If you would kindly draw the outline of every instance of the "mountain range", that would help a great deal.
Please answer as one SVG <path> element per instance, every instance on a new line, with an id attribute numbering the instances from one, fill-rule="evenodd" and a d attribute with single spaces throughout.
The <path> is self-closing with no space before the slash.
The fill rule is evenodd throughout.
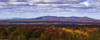
<path id="1" fill-rule="evenodd" d="M 76 16 L 68 17 L 63 17 L 51 16 L 43 16 L 41 17 L 33 18 L 27 19 L 29 18 L 17 18 L 5 19 L 0 19 L 1 20 L 56 20 L 59 21 L 57 20 L 64 21 L 98 21 L 100 20 L 88 17 L 74 17 Z"/>

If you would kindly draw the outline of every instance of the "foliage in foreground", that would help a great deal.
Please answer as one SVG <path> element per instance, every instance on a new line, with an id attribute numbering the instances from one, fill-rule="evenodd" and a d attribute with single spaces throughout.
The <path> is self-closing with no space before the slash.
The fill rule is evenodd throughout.
<path id="1" fill-rule="evenodd" d="M 88 27 L 80 28 L 69 28 L 55 27 L 29 27 L 24 26 L 20 27 L 0 27 L 0 40 L 4 40 L 2 39 L 9 40 L 100 40 L 100 28 L 86 28 Z"/>

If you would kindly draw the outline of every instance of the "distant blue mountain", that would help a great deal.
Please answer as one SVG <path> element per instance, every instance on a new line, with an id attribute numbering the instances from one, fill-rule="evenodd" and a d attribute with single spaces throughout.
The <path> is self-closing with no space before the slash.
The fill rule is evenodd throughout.
<path id="1" fill-rule="evenodd" d="M 68 17 L 63 17 L 51 16 L 42 16 L 44 17 L 33 18 L 28 20 L 38 20 L 36 19 L 41 20 L 41 19 L 50 20 L 63 20 L 76 21 L 97 21 L 97 19 L 95 19 L 87 17 L 74 17 L 76 16 Z"/>
<path id="2" fill-rule="evenodd" d="M 75 21 L 97 21 L 97 19 L 95 19 L 87 17 L 74 17 L 76 16 L 68 17 L 63 17 L 51 16 L 44 16 L 40 17 L 34 18 L 27 19 L 29 18 L 17 18 L 5 19 L 0 19 L 3 20 L 43 20 L 41 19 L 48 20 L 62 20 Z"/>
<path id="3" fill-rule="evenodd" d="M 6 18 L 4 19 L 0 19 L 1 20 L 27 20 L 27 18 Z"/>

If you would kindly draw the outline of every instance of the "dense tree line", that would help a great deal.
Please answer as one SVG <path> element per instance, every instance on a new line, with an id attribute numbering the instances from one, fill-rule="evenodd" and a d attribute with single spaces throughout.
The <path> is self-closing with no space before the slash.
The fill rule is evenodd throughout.
<path id="1" fill-rule="evenodd" d="M 100 28 L 90 28 L 86 27 L 82 28 L 73 28 L 65 27 L 67 28 L 57 27 L 53 27 L 55 26 L 49 27 L 30 27 L 32 26 L 28 27 L 24 26 L 20 27 L 9 26 L 11 27 L 0 27 L 0 40 L 100 40 Z"/>

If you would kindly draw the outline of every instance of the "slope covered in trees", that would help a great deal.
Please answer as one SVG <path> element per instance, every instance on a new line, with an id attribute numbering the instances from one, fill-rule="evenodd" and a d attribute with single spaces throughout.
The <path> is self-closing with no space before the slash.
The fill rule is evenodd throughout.
<path id="1" fill-rule="evenodd" d="M 11 26 L 13 27 L 9 26 L 11 27 L 0 27 L 0 40 L 100 40 L 100 28 L 90 28 L 86 27 L 82 28 L 71 28 L 67 27 L 65 28 L 63 27 L 64 28 L 60 27 L 53 27 L 55 26 L 49 27 L 31 27 L 33 26 L 28 27 L 24 26 L 20 27 L 15 27 Z"/>

